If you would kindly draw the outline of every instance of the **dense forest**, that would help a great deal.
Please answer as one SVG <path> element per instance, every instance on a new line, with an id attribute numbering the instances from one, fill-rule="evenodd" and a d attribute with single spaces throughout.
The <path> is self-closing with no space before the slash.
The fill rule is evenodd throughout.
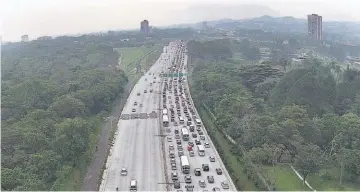
<path id="1" fill-rule="evenodd" d="M 2 92 L 1 113 L 2 123 L 1 146 L 2 153 L 1 164 L 1 182 L 2 190 L 28 191 L 47 190 L 61 190 L 76 166 L 87 166 L 92 154 L 89 144 L 91 138 L 96 137 L 95 132 L 103 121 L 103 117 L 108 113 L 116 96 L 121 96 L 128 81 L 123 71 L 118 69 L 118 53 L 113 51 L 113 47 L 103 43 L 91 43 L 91 36 L 82 36 L 80 37 L 61 37 L 54 39 L 45 38 L 27 43 L 21 43 L 4 46 L 2 54 Z"/>
<path id="2" fill-rule="evenodd" d="M 215 117 L 215 123 L 217 128 L 234 139 L 241 150 L 232 150 L 243 159 L 248 159 L 254 164 L 274 166 L 282 164 L 292 164 L 305 178 L 309 175 L 315 174 L 324 169 L 323 177 L 334 180 L 341 185 L 346 182 L 359 183 L 360 179 L 360 72 L 350 67 L 340 71 L 335 62 L 327 64 L 314 58 L 307 59 L 297 68 L 285 71 L 281 60 L 273 59 L 269 62 L 254 62 L 246 65 L 232 59 L 233 52 L 240 52 L 248 59 L 256 60 L 256 51 L 249 52 L 242 48 L 250 46 L 246 43 L 225 39 L 205 42 L 190 41 L 187 46 L 192 66 L 191 79 L 191 92 L 198 106 L 205 105 Z M 267 190 L 265 186 L 258 185 L 260 189 Z"/>

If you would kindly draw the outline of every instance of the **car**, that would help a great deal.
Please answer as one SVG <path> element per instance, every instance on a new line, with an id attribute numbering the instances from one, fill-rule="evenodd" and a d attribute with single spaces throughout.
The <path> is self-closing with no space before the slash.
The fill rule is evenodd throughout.
<path id="1" fill-rule="evenodd" d="M 180 139 L 180 135 L 176 134 L 178 135 L 175 135 L 175 139 Z"/>
<path id="2" fill-rule="evenodd" d="M 134 102 L 134 106 L 135 106 L 139 103 L 136 102 Z"/>
<path id="3" fill-rule="evenodd" d="M 147 93 L 147 90 L 144 90 L 144 93 Z"/>
<path id="4" fill-rule="evenodd" d="M 206 184 L 204 180 L 199 180 L 199 185 L 201 188 L 205 188 L 206 186 Z"/>
<path id="5" fill-rule="evenodd" d="M 192 133 L 192 137 L 195 138 L 197 138 L 197 134 L 196 133 Z"/>
<path id="6" fill-rule="evenodd" d="M 199 131 L 198 134 L 200 135 L 204 135 L 203 131 Z"/>
<path id="7" fill-rule="evenodd" d="M 195 168 L 194 171 L 195 176 L 201 176 L 201 169 L 199 168 Z"/>
<path id="8" fill-rule="evenodd" d="M 174 153 L 170 153 L 169 156 L 171 158 L 175 158 L 175 154 Z"/>
<path id="9" fill-rule="evenodd" d="M 178 126 L 178 124 L 175 120 L 174 125 L 174 126 Z"/>
<path id="10" fill-rule="evenodd" d="M 171 164 L 172 170 L 177 170 L 176 164 L 174 163 Z"/>
<path id="11" fill-rule="evenodd" d="M 209 171 L 209 165 L 207 164 L 202 164 L 202 167 L 203 171 Z"/>
<path id="12" fill-rule="evenodd" d="M 179 130 L 177 129 L 175 129 L 174 132 L 175 134 L 179 134 Z"/>
<path id="13" fill-rule="evenodd" d="M 195 155 L 194 151 L 189 151 L 189 155 L 190 157 L 194 157 Z"/>
<path id="14" fill-rule="evenodd" d="M 150 93 L 154 92 L 152 91 L 154 90 L 150 89 Z"/>
<path id="15" fill-rule="evenodd" d="M 216 171 L 217 175 L 222 175 L 222 169 L 220 168 L 216 168 Z"/>
<path id="16" fill-rule="evenodd" d="M 127 169 L 126 168 L 122 168 L 121 171 L 121 176 L 127 176 Z"/>
<path id="17" fill-rule="evenodd" d="M 214 176 L 210 175 L 207 176 L 208 183 L 214 183 Z"/>
<path id="18" fill-rule="evenodd" d="M 187 149 L 188 151 L 192 151 L 193 149 L 193 147 L 189 145 L 188 145 Z"/>
<path id="19" fill-rule="evenodd" d="M 169 150 L 174 150 L 174 147 L 171 143 L 169 146 Z"/>
<path id="20" fill-rule="evenodd" d="M 210 148 L 210 147 L 209 143 L 205 142 L 204 144 L 205 148 Z"/>
<path id="21" fill-rule="evenodd" d="M 215 186 L 212 190 L 213 192 L 220 191 L 221 191 L 220 188 L 216 187 Z"/>
<path id="22" fill-rule="evenodd" d="M 189 183 L 187 184 L 192 183 L 192 179 L 190 175 L 185 175 L 184 177 L 185 183 Z"/>
<path id="23" fill-rule="evenodd" d="M 180 181 L 174 181 L 174 188 L 176 189 L 180 189 L 181 188 Z"/>
<path id="24" fill-rule="evenodd" d="M 173 157 L 171 160 L 170 158 L 170 163 L 176 163 L 176 161 Z"/>
<path id="25" fill-rule="evenodd" d="M 221 184 L 222 188 L 225 189 L 229 189 L 229 185 L 227 181 L 222 181 Z"/>
<path id="26" fill-rule="evenodd" d="M 181 140 L 179 139 L 177 139 L 176 142 L 176 144 L 181 144 Z"/>
<path id="27" fill-rule="evenodd" d="M 214 156 L 210 156 L 209 158 L 210 162 L 215 162 L 215 157 Z"/>
<path id="28" fill-rule="evenodd" d="M 171 137 L 167 137 L 167 141 L 170 142 L 172 142 L 172 138 Z"/>
<path id="29" fill-rule="evenodd" d="M 172 172 L 171 175 L 171 177 L 173 181 L 178 180 L 178 176 L 177 172 Z"/>
<path id="30" fill-rule="evenodd" d="M 205 136 L 204 135 L 200 135 L 200 140 L 205 140 Z"/>
<path id="31" fill-rule="evenodd" d="M 180 157 L 184 155 L 184 152 L 181 150 L 178 151 L 178 156 Z"/>
<path id="32" fill-rule="evenodd" d="M 195 144 L 197 145 L 201 145 L 201 142 L 199 140 L 195 140 Z"/>
<path id="33" fill-rule="evenodd" d="M 147 78 L 145 78 L 145 81 L 147 81 Z"/>
<path id="34" fill-rule="evenodd" d="M 141 107 L 143 107 L 143 104 L 138 105 Z"/>
<path id="35" fill-rule="evenodd" d="M 192 192 L 194 189 L 194 185 L 186 185 L 185 187 L 187 192 Z"/>
<path id="36" fill-rule="evenodd" d="M 132 112 L 136 112 L 136 109 L 132 109 Z"/>
<path id="37" fill-rule="evenodd" d="M 188 143 L 189 146 L 194 147 L 194 143 L 190 141 Z"/>

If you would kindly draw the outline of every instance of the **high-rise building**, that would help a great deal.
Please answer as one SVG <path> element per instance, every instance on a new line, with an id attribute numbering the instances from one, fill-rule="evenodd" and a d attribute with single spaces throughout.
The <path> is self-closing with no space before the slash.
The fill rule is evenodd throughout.
<path id="1" fill-rule="evenodd" d="M 150 31 L 149 24 L 148 20 L 143 20 L 140 24 L 140 32 L 145 33 L 149 33 Z"/>
<path id="2" fill-rule="evenodd" d="M 21 37 L 21 41 L 24 42 L 28 42 L 29 40 L 29 36 L 27 35 L 22 35 Z"/>
<path id="3" fill-rule="evenodd" d="M 204 31 L 208 29 L 208 26 L 206 21 L 203 21 L 202 24 L 202 30 L 204 30 Z"/>
<path id="4" fill-rule="evenodd" d="M 308 15 L 308 34 L 309 36 L 318 40 L 322 40 L 322 16 L 320 16 L 316 14 L 311 14 L 313 15 Z"/>

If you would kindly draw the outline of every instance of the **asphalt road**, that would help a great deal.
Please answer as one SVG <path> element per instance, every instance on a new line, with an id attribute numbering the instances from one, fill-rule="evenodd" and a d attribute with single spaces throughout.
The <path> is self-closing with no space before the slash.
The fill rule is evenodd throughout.
<path id="1" fill-rule="evenodd" d="M 205 156 L 198 156 L 196 145 L 192 148 L 196 156 L 191 157 L 187 149 L 188 141 L 184 141 L 180 137 L 182 148 L 183 146 L 184 155 L 188 157 L 190 164 L 190 174 L 185 174 L 181 173 L 180 158 L 178 155 L 178 151 L 174 130 L 177 129 L 181 132 L 181 128 L 186 125 L 186 119 L 184 111 L 183 112 L 184 107 L 180 105 L 181 107 L 181 115 L 185 120 L 185 124 L 180 124 L 178 120 L 179 116 L 175 108 L 175 116 L 174 120 L 178 122 L 176 126 L 174 122 L 169 122 L 169 127 L 167 127 L 167 131 L 168 137 L 172 138 L 172 141 L 166 142 L 165 147 L 166 159 L 167 167 L 169 167 L 168 172 L 169 176 L 170 174 L 176 172 L 180 176 L 181 190 L 186 191 L 186 185 L 194 185 L 193 191 L 200 191 L 205 190 L 212 191 L 214 187 L 218 187 L 222 191 L 237 191 L 217 152 L 210 138 L 207 134 L 205 129 L 202 125 L 201 130 L 204 132 L 205 140 L 200 140 L 199 134 L 197 134 L 197 138 L 192 138 L 192 132 L 190 132 L 190 137 L 189 141 L 192 141 L 195 145 L 195 139 L 199 140 L 203 146 L 206 142 L 210 144 L 210 148 L 205 148 Z M 167 96 L 166 103 L 167 109 L 170 109 L 171 104 L 175 106 L 175 101 L 174 88 L 182 83 L 176 83 L 173 77 L 172 89 L 172 93 L 168 88 L 166 98 Z M 171 170 L 170 160 L 169 153 L 174 151 L 176 158 L 175 156 L 177 170 Z M 182 67 L 179 66 L 181 72 L 186 73 L 186 67 L 187 56 L 183 54 L 184 60 Z M 192 184 L 186 184 L 184 178 L 185 175 L 190 175 L 192 179 Z M 211 170 L 205 173 L 202 169 L 202 164 L 208 164 Z M 230 189 L 223 189 L 220 183 L 224 181 L 228 182 Z M 201 176 L 195 176 L 194 171 L 195 168 L 201 168 Z M 190 104 L 187 104 L 185 99 L 184 99 L 186 107 L 193 107 L 193 102 L 190 95 Z M 214 176 L 214 183 L 209 183 L 206 176 Z M 217 175 L 215 168 L 221 168 L 223 175 Z M 207 187 L 200 187 L 199 182 L 201 180 L 205 181 Z M 215 156 L 215 162 L 210 162 L 209 156 Z M 200 118 L 195 108 L 194 114 L 191 114 L 191 116 L 196 115 L 196 117 L 200 119 Z M 168 149 L 170 144 L 174 146 L 173 150 Z M 188 89 L 187 82 L 182 85 Z M 172 190 L 179 190 L 175 189 L 173 185 L 171 185 Z M 168 84 L 171 84 L 170 81 L 171 78 L 168 78 Z M 182 97 L 180 96 L 180 102 L 181 104 Z M 193 120 L 193 126 L 195 123 L 193 118 Z M 197 133 L 196 129 L 193 133 Z M 168 99 L 170 95 L 171 99 Z"/>
<path id="2" fill-rule="evenodd" d="M 122 114 L 118 123 L 117 130 L 104 173 L 100 188 L 100 191 L 114 191 L 118 187 L 120 191 L 129 191 L 130 181 L 133 179 L 137 180 L 138 191 L 166 191 L 168 186 L 171 190 L 175 190 L 170 176 L 173 171 L 179 173 L 181 184 L 181 190 L 186 191 L 184 180 L 185 175 L 181 173 L 180 159 L 177 153 L 174 130 L 175 128 L 182 129 L 182 123 L 176 126 L 171 121 L 169 127 L 164 128 L 161 121 L 163 104 L 162 96 L 163 82 L 164 78 L 160 78 L 161 71 L 166 71 L 172 65 L 172 61 L 176 58 L 178 50 L 175 43 L 170 43 L 169 46 L 164 48 L 164 52 L 147 73 L 143 75 L 134 87 L 124 107 Z M 190 158 L 187 148 L 187 142 L 181 140 L 185 155 L 188 156 L 190 163 L 190 174 L 194 187 L 194 191 L 206 190 L 211 191 L 215 186 L 224 191 L 221 186 L 221 181 L 227 181 L 231 187 L 227 191 L 236 191 L 236 190 L 223 164 L 204 127 L 200 128 L 204 132 L 205 140 L 201 140 L 202 145 L 206 142 L 210 143 L 210 148 L 205 148 L 205 157 L 198 156 L 196 146 L 194 148 L 195 156 Z M 173 144 L 176 157 L 177 170 L 171 170 L 169 154 L 169 144 Z M 129 115 L 140 114 L 148 114 L 146 119 L 138 118 L 129 118 Z M 194 176 L 194 168 L 201 168 L 202 176 Z M 207 179 L 208 174 L 214 176 L 215 182 L 210 185 Z M 210 168 L 209 172 L 202 171 L 202 164 L 208 164 Z M 198 181 L 203 180 L 207 183 L 205 188 L 200 188 Z M 121 176 L 121 168 L 126 168 L 128 172 L 127 176 Z M 224 173 L 221 175 L 217 175 L 215 169 L 220 167 Z M 172 97 L 172 104 L 174 104 L 175 94 L 168 92 L 167 95 Z M 153 112 L 157 113 L 157 117 L 150 117 L 149 114 Z M 169 109 L 171 99 L 167 99 L 166 105 Z M 215 156 L 215 162 L 210 162 L 209 157 Z M 180 115 L 186 118 L 182 106 Z M 194 106 L 190 97 L 190 104 L 185 105 L 189 107 Z M 165 143 L 165 151 L 162 150 L 162 143 Z M 190 135 L 190 141 L 194 142 L 195 139 Z M 178 116 L 175 111 L 175 120 L 178 121 Z M 172 141 L 168 142 L 166 137 L 171 137 Z M 185 67 L 181 67 L 182 72 L 186 71 Z M 194 115 L 199 116 L 195 109 Z M 185 82 L 182 87 L 188 87 Z M 186 58 L 183 66 L 186 66 Z M 143 92 L 147 89 L 147 93 Z M 137 101 L 137 105 L 133 104 Z M 163 134 L 167 135 L 165 138 Z M 197 138 L 199 141 L 199 134 Z"/>
<path id="3" fill-rule="evenodd" d="M 160 131 L 159 118 L 152 118 L 148 117 L 147 119 L 120 119 L 118 123 L 117 130 L 115 134 L 114 142 L 107 163 L 106 168 L 103 174 L 103 179 L 100 187 L 100 191 L 115 191 L 116 187 L 121 191 L 128 191 L 130 186 L 131 179 L 137 179 L 138 191 L 165 191 L 165 175 L 163 159 L 161 147 L 161 140 Z M 160 98 L 160 81 L 159 72 L 162 68 L 164 59 L 159 59 L 149 70 L 145 75 L 143 75 L 134 87 L 123 109 L 122 116 L 130 114 L 143 113 L 149 114 L 154 111 L 158 113 Z M 126 168 L 128 172 L 127 176 L 121 176 L 121 168 Z M 167 57 L 165 53 L 160 58 Z M 150 94 L 150 89 L 154 90 Z M 135 102 L 139 103 L 135 107 Z M 136 112 L 131 111 L 135 108 Z M 152 75 L 155 71 L 156 75 Z M 143 92 L 147 89 L 147 93 Z"/>

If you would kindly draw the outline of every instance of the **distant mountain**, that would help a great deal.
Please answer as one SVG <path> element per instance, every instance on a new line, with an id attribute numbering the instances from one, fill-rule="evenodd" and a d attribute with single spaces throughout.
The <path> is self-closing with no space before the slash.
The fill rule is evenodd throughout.
<path id="1" fill-rule="evenodd" d="M 307 19 L 300 19 L 289 16 L 283 17 L 274 17 L 267 15 L 262 16 L 248 19 L 240 19 L 236 20 L 232 19 L 224 19 L 208 21 L 207 22 L 208 25 L 214 28 L 228 29 L 229 30 L 240 28 L 247 29 L 259 29 L 270 32 L 278 32 L 303 33 L 303 34 L 307 33 Z M 360 34 L 360 22 L 352 22 L 330 21 L 323 21 L 323 30 L 324 34 L 339 34 L 343 35 L 354 36 Z M 170 27 L 189 27 L 199 29 L 202 27 L 202 21 L 197 23 L 187 24 L 174 25 Z"/>
<path id="2" fill-rule="evenodd" d="M 174 15 L 178 15 L 174 19 L 181 22 L 185 23 L 185 24 L 175 25 L 170 26 L 173 27 L 196 27 L 197 25 L 190 24 L 186 24 L 194 21 L 209 21 L 208 24 L 210 25 L 214 24 L 210 21 L 223 22 L 229 22 L 235 20 L 250 18 L 259 17 L 263 15 L 280 16 L 280 14 L 272 9 L 266 6 L 261 5 L 245 4 L 225 4 L 227 5 L 221 4 L 201 4 L 203 5 L 191 6 L 184 10 L 174 13 Z"/>

